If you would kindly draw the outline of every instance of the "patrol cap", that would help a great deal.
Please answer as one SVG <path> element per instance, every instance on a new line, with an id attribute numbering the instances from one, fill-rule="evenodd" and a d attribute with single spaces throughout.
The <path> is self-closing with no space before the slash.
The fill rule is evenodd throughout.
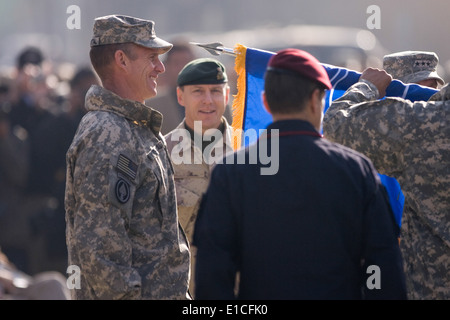
<path id="1" fill-rule="evenodd" d="M 95 19 L 93 30 L 93 37 L 90 42 L 91 47 L 111 44 L 134 43 L 148 48 L 159 49 L 164 53 L 170 50 L 173 46 L 172 44 L 157 37 L 155 31 L 155 23 L 156 22 L 123 15 L 107 15 L 109 16 L 100 17 Z"/>
<path id="2" fill-rule="evenodd" d="M 177 84 L 179 86 L 199 84 L 220 84 L 228 82 L 225 66 L 217 60 L 212 58 L 201 58 L 194 60 L 185 65 L 178 75 Z"/>
<path id="3" fill-rule="evenodd" d="M 383 67 L 387 73 L 389 73 L 394 79 L 398 79 L 404 83 L 415 83 L 424 80 L 431 79 L 435 79 L 442 85 L 444 84 L 444 80 L 437 74 L 437 68 L 439 60 L 437 54 L 433 52 L 419 51 L 404 51 L 383 56 Z"/>
<path id="4" fill-rule="evenodd" d="M 304 50 L 290 48 L 279 51 L 271 57 L 268 64 L 267 71 L 271 71 L 299 75 L 319 83 L 328 89 L 332 88 L 328 75 L 325 69 L 315 57 Z"/>

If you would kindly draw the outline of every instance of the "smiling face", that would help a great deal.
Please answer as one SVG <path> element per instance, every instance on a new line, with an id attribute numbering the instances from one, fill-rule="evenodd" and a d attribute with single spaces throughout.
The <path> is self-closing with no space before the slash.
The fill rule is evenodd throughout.
<path id="1" fill-rule="evenodd" d="M 225 83 L 223 84 L 213 84 L 187 85 L 177 88 L 178 101 L 185 109 L 186 124 L 192 129 L 194 129 L 194 121 L 202 121 L 202 134 L 208 129 L 215 129 L 220 126 L 224 112 L 229 100 L 230 87 Z"/>
<path id="2" fill-rule="evenodd" d="M 130 86 L 133 90 L 137 101 L 143 101 L 155 96 L 157 93 L 157 84 L 156 80 L 159 74 L 165 72 L 165 68 L 159 57 L 160 53 L 158 50 L 139 46 L 135 46 L 133 54 L 134 54 L 134 59 L 130 59 L 129 74 L 129 78 Z"/>

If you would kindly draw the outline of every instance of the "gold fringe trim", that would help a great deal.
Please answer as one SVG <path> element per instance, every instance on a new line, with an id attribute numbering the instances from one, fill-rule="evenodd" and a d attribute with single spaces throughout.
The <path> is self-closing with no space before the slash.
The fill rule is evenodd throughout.
<path id="1" fill-rule="evenodd" d="M 235 70 L 238 76 L 237 83 L 237 94 L 233 96 L 234 98 L 232 106 L 232 110 L 233 120 L 232 124 L 233 132 L 233 146 L 234 150 L 238 150 L 241 146 L 241 141 L 243 129 L 244 114 L 246 95 L 246 53 L 247 47 L 240 44 L 237 44 L 234 49 L 235 54 L 236 52 L 235 65 Z"/>

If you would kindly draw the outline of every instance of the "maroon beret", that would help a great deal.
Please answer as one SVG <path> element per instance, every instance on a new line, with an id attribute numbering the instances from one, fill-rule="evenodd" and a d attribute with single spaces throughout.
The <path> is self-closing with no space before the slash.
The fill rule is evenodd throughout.
<path id="1" fill-rule="evenodd" d="M 328 75 L 325 69 L 316 58 L 307 52 L 302 50 L 289 48 L 279 51 L 273 56 L 270 58 L 267 70 L 297 74 L 319 83 L 328 89 L 332 88 Z"/>

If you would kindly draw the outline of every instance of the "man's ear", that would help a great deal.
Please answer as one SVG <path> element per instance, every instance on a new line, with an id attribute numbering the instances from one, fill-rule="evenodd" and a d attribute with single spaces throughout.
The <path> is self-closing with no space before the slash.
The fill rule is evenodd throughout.
<path id="1" fill-rule="evenodd" d="M 226 96 L 225 105 L 228 105 L 230 98 L 230 93 L 231 91 L 230 86 L 227 85 L 226 88 Z"/>
<path id="2" fill-rule="evenodd" d="M 321 90 L 317 88 L 315 89 L 314 89 L 311 95 L 310 100 L 308 105 L 310 109 L 310 111 L 314 114 L 323 112 L 323 102 L 324 92 Z"/>
<path id="3" fill-rule="evenodd" d="M 183 91 L 183 89 L 179 87 L 178 86 L 176 90 L 177 94 L 177 98 L 178 102 L 181 106 L 185 107 Z"/>
<path id="4" fill-rule="evenodd" d="M 116 50 L 115 54 L 114 56 L 116 65 L 120 68 L 126 70 L 129 65 L 129 59 L 125 53 L 121 50 Z"/>
<path id="5" fill-rule="evenodd" d="M 262 98 L 264 107 L 266 111 L 270 114 L 272 114 L 271 110 L 270 109 L 269 105 L 266 98 L 265 92 L 263 90 L 262 94 Z"/>

